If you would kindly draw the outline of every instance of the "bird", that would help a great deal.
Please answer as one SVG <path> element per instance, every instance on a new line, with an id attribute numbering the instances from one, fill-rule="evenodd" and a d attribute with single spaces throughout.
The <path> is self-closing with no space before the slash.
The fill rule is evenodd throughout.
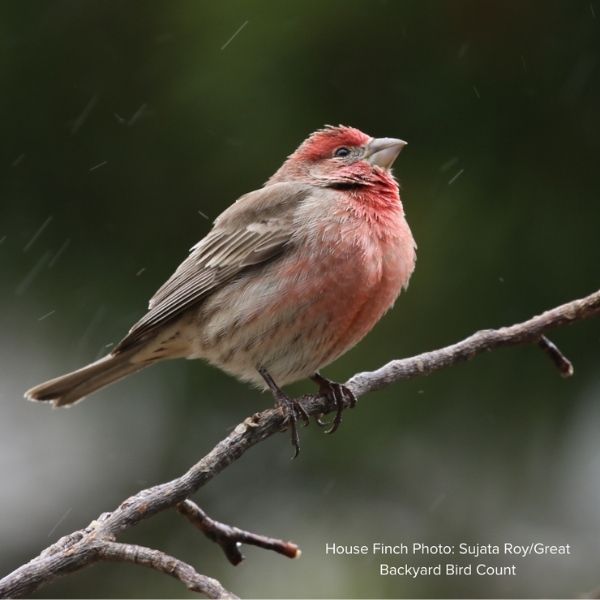
<path id="1" fill-rule="evenodd" d="M 203 359 L 227 373 L 264 391 L 270 390 L 290 430 L 296 457 L 300 449 L 297 422 L 308 422 L 307 412 L 281 389 L 286 384 L 309 378 L 319 385 L 319 392 L 335 402 L 336 414 L 327 432 L 332 434 L 340 425 L 345 402 L 352 407 L 357 401 L 350 389 L 321 375 L 320 371 L 357 344 L 393 305 L 402 290 L 406 287 L 416 264 L 416 244 L 406 219 L 397 181 L 390 168 L 407 142 L 394 138 L 374 138 L 351 126 L 326 126 L 310 134 L 261 188 L 241 196 L 215 219 L 212 229 L 196 244 L 176 270 L 150 299 L 147 312 L 109 354 L 82 368 L 33 387 L 24 394 L 28 400 L 51 402 L 54 407 L 68 406 L 102 388 L 159 361 L 178 358 Z"/>

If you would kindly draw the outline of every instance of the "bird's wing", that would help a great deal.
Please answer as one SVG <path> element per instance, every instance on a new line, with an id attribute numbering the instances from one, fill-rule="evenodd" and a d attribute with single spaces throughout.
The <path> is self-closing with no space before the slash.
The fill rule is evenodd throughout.
<path id="1" fill-rule="evenodd" d="M 116 352 L 125 350 L 144 338 L 154 330 L 192 306 L 196 305 L 237 275 L 246 270 L 268 262 L 281 254 L 289 243 L 294 230 L 293 215 L 298 204 L 310 194 L 310 189 L 303 185 L 291 183 L 276 183 L 243 196 L 218 217 L 213 228 L 206 237 L 192 247 L 190 254 L 150 300 L 148 312 L 131 330 L 115 349 Z"/>

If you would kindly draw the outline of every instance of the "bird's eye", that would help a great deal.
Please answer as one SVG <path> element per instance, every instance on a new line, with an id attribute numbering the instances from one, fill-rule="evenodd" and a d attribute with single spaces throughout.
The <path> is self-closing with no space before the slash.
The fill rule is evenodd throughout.
<path id="1" fill-rule="evenodd" d="M 335 150 L 334 155 L 336 157 L 345 157 L 349 155 L 350 154 L 350 150 L 346 147 L 340 147 Z"/>

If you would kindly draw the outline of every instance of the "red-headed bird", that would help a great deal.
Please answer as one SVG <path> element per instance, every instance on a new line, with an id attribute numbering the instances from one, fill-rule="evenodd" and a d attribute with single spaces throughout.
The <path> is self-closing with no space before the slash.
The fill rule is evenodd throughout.
<path id="1" fill-rule="evenodd" d="M 340 424 L 344 397 L 351 403 L 355 402 L 350 390 L 321 376 L 318 371 L 349 350 L 367 334 L 392 305 L 409 280 L 415 265 L 415 243 L 405 217 L 397 183 L 389 169 L 406 142 L 391 138 L 373 138 L 354 128 L 341 126 L 321 128 L 306 139 L 262 188 L 242 196 L 216 219 L 212 230 L 192 248 L 189 255 L 150 300 L 148 312 L 107 356 L 83 368 L 34 387 L 25 393 L 28 399 L 52 402 L 55 407 L 68 405 L 113 382 L 163 359 L 200 358 L 245 381 L 272 392 L 292 429 L 292 441 L 298 453 L 297 419 L 307 417 L 299 403 L 288 398 L 278 387 L 307 377 L 319 384 L 321 392 L 334 399 L 338 408 L 332 431 Z"/>

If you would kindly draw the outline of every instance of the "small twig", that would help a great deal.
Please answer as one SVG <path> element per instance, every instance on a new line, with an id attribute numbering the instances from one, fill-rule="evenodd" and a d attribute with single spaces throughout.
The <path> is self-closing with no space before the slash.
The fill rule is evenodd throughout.
<path id="1" fill-rule="evenodd" d="M 149 567 L 153 569 L 171 576 L 184 583 L 190 591 L 201 593 L 209 598 L 221 598 L 234 599 L 239 598 L 225 589 L 216 579 L 199 574 L 191 565 L 157 550 L 137 545 L 112 542 L 104 542 L 99 546 L 98 555 L 99 559 L 109 561 L 128 562 Z"/>
<path id="2" fill-rule="evenodd" d="M 69 534 L 50 546 L 38 556 L 0 580 L 0 598 L 30 596 L 34 591 L 60 576 L 81 569 L 102 558 L 107 559 L 110 548 L 121 548 L 121 544 L 106 548 L 121 533 L 160 512 L 185 503 L 184 515 L 193 504 L 185 502 L 188 498 L 256 444 L 281 431 L 284 425 L 284 417 L 279 409 L 269 409 L 249 417 L 185 473 L 171 481 L 140 491 L 123 502 L 112 513 L 105 513 L 85 529 Z M 572 365 L 544 335 L 548 330 L 593 317 L 600 313 L 600 290 L 586 297 L 566 303 L 525 321 L 508 327 L 480 331 L 455 344 L 405 359 L 394 360 L 374 371 L 357 374 L 344 384 L 357 398 L 402 380 L 426 375 L 471 359 L 480 354 L 505 346 L 536 344 L 548 353 L 563 375 L 572 373 Z M 185 570 L 190 566 L 160 553 L 166 561 L 153 562 L 149 557 L 158 551 L 143 548 L 134 553 L 140 563 L 170 574 L 179 573 L 176 567 L 184 568 L 183 582 L 194 581 L 194 576 Z M 314 416 L 336 411 L 335 402 L 322 396 L 306 396 L 301 403 L 307 414 Z M 205 515 L 199 519 L 208 530 L 219 533 L 228 526 L 208 520 Z M 228 538 L 242 542 L 254 543 L 242 535 L 255 535 L 235 530 Z M 111 560 L 130 560 L 121 553 L 111 554 Z M 99 557 L 100 548 L 104 548 L 105 556 Z M 273 549 L 270 545 L 254 544 Z M 349 406 L 351 402 L 345 398 L 344 403 Z"/>
<path id="3" fill-rule="evenodd" d="M 264 549 L 271 550 L 290 558 L 298 558 L 301 552 L 296 544 L 248 532 L 217 521 L 211 518 L 191 500 L 186 500 L 176 506 L 178 511 L 209 538 L 220 546 L 231 564 L 236 565 L 245 560 L 240 550 L 240 545 L 243 543 L 260 547 Z"/>
<path id="4" fill-rule="evenodd" d="M 556 345 L 550 340 L 546 336 L 542 335 L 538 342 L 538 346 L 545 352 L 546 352 L 559 371 L 562 377 L 568 377 L 572 376 L 574 372 L 574 368 L 569 359 L 565 357 Z"/>

